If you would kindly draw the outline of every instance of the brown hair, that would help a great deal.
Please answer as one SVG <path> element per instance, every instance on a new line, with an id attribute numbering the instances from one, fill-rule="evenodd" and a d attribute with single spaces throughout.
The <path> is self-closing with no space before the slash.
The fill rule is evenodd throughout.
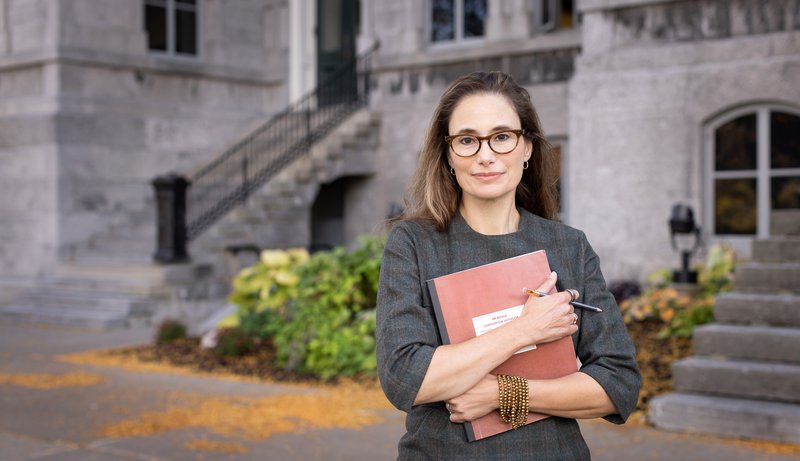
<path id="1" fill-rule="evenodd" d="M 405 211 L 397 220 L 432 220 L 439 231 L 445 230 L 457 212 L 461 198 L 461 188 L 451 174 L 447 156 L 449 147 L 444 139 L 448 132 L 449 120 L 457 104 L 466 96 L 483 93 L 494 93 L 504 96 L 516 110 L 527 140 L 534 145 L 529 167 L 525 169 L 515 195 L 516 205 L 532 213 L 553 221 L 557 218 L 558 204 L 556 184 L 558 168 L 557 159 L 552 154 L 552 147 L 545 139 L 538 116 L 533 106 L 528 91 L 521 87 L 507 74 L 496 71 L 492 72 L 475 72 L 457 79 L 449 86 L 440 99 L 429 126 L 417 168 L 412 178 L 405 197 Z"/>

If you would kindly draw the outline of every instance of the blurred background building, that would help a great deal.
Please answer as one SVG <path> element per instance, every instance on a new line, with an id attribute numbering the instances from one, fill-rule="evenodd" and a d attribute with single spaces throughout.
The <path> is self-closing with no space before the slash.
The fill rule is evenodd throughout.
<path id="1" fill-rule="evenodd" d="M 778 235 L 800 233 L 800 0 L 0 0 L 0 314 L 104 327 L 124 326 L 171 316 L 199 322 L 223 305 L 233 272 L 262 248 L 306 247 L 312 250 L 353 244 L 361 233 L 381 232 L 383 220 L 401 211 L 405 186 L 416 165 L 425 130 L 439 96 L 453 79 L 475 70 L 505 70 L 529 90 L 560 163 L 561 220 L 585 231 L 601 258 L 607 280 L 642 279 L 651 270 L 678 265 L 670 243 L 670 209 L 679 202 L 692 207 L 705 243 L 728 242 L 751 264 L 737 267 L 736 290 L 717 299 L 717 323 L 697 333 L 696 349 L 701 356 L 675 367 L 678 392 L 654 404 L 653 421 L 664 427 L 787 441 L 800 440 L 796 352 L 800 329 L 800 255 L 796 241 Z M 695 226 L 673 220 L 674 228 L 692 233 Z"/>
<path id="2" fill-rule="evenodd" d="M 561 188 L 562 221 L 585 231 L 601 258 L 607 279 L 641 278 L 652 269 L 676 265 L 667 223 L 671 206 L 680 201 L 693 207 L 706 242 L 727 241 L 748 258 L 751 239 L 769 237 L 772 212 L 800 207 L 800 0 L 361 0 L 0 0 L 0 236 L 0 277 L 8 300 L 21 288 L 51 283 L 57 278 L 112 274 L 133 267 L 152 274 L 157 224 L 152 178 L 173 172 L 190 180 L 188 222 L 197 217 L 192 193 L 221 199 L 220 185 L 260 178 L 248 190 L 238 189 L 232 210 L 218 210 L 189 232 L 189 253 L 194 264 L 188 273 L 166 276 L 184 281 L 225 270 L 225 248 L 234 245 L 323 248 L 354 242 L 359 234 L 378 231 L 384 218 L 398 211 L 435 103 L 447 84 L 460 75 L 478 70 L 505 70 L 529 90 L 562 165 Z M 279 138 L 303 124 L 313 132 L 304 148 L 262 172 L 260 158 L 282 149 Z M 358 92 L 361 104 L 324 125 L 308 122 L 315 110 L 337 105 L 336 95 Z M 215 184 L 200 186 L 210 161 L 240 151 Z M 360 62 L 327 97 L 317 90 L 352 60 Z M 270 120 L 283 113 L 280 126 Z"/>

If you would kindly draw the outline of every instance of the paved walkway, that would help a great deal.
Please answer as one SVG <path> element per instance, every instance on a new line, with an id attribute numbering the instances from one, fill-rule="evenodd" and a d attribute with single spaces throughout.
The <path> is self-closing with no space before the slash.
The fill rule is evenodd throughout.
<path id="1" fill-rule="evenodd" d="M 153 372 L 136 372 L 118 368 L 70 364 L 56 359 L 58 355 L 146 342 L 151 338 L 152 330 L 129 330 L 98 332 L 72 328 L 4 323 L 0 319 L 0 461 L 46 460 L 51 461 L 119 461 L 142 460 L 182 461 L 221 460 L 239 461 L 290 460 L 394 460 L 396 442 L 404 430 L 402 414 L 392 410 L 377 410 L 380 420 L 356 430 L 339 428 L 311 429 L 281 433 L 268 437 L 246 437 L 241 434 L 222 435 L 203 427 L 179 427 L 173 430 L 149 431 L 149 435 L 101 436 L 102 428 L 148 414 L 161 412 L 179 395 L 199 395 L 198 412 L 203 400 L 224 397 L 257 398 L 299 392 L 296 388 L 259 383 Z M 798 455 L 770 453 L 733 440 L 662 432 L 646 427 L 616 426 L 600 421 L 590 421 L 581 424 L 595 461 L 658 460 L 722 460 L 729 461 L 762 460 L 771 461 L 798 460 Z M 77 381 L 59 387 L 37 388 L 35 380 L 28 382 L 22 378 L 39 373 L 77 377 Z M 93 383 L 91 377 L 102 378 Z"/>

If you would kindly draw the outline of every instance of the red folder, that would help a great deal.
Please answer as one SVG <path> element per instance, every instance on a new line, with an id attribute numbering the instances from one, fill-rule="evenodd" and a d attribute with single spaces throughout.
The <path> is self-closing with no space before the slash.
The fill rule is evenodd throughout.
<path id="1" fill-rule="evenodd" d="M 509 320 L 507 309 L 523 305 L 529 296 L 523 292 L 524 288 L 536 289 L 551 272 L 545 252 L 541 250 L 428 280 L 427 284 L 430 292 L 440 334 L 444 344 L 455 344 L 477 336 L 476 330 L 482 330 Z M 572 338 L 566 337 L 557 341 L 537 345 L 535 349 L 517 353 L 493 370 L 491 374 L 504 374 L 522 376 L 532 379 L 553 379 L 577 372 L 577 363 Z M 511 425 L 502 421 L 499 412 L 495 411 L 481 418 L 464 424 L 468 440 L 473 442 L 511 429 Z M 529 413 L 527 424 L 546 418 L 545 414 Z"/>

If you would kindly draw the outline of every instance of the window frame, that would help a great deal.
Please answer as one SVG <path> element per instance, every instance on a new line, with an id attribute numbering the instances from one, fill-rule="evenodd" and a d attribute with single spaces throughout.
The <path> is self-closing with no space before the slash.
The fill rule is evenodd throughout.
<path id="1" fill-rule="evenodd" d="M 703 202 L 704 214 L 703 225 L 710 237 L 736 241 L 748 241 L 754 238 L 763 239 L 770 237 L 771 190 L 771 179 L 781 177 L 800 176 L 800 168 L 771 168 L 771 137 L 770 114 L 774 112 L 784 112 L 800 117 L 800 108 L 782 104 L 750 104 L 726 112 L 713 118 L 705 127 L 703 133 L 705 148 L 703 163 Z M 756 179 L 756 233 L 748 235 L 738 234 L 715 234 L 715 184 L 717 179 L 752 179 Z M 751 114 L 756 114 L 756 169 L 746 170 L 716 171 L 715 166 L 715 131 L 725 124 L 740 117 Z"/>
<path id="2" fill-rule="evenodd" d="M 176 2 L 181 0 L 144 0 L 142 4 L 143 6 L 143 26 L 146 36 L 148 33 L 145 12 L 146 6 L 150 5 L 164 7 L 166 11 L 166 37 L 167 49 L 163 51 L 159 50 L 151 49 L 149 45 L 149 36 L 147 39 L 146 50 L 148 54 L 158 57 L 179 60 L 185 60 L 194 61 L 202 57 L 202 28 L 201 26 L 203 18 L 202 13 L 203 9 L 202 4 L 203 0 L 197 0 L 193 8 L 195 15 L 195 54 L 181 53 L 176 52 L 177 40 L 177 32 L 175 23 L 176 15 L 176 11 L 180 10 L 185 11 L 191 11 L 192 9 L 185 6 L 179 6 Z"/>
<path id="3" fill-rule="evenodd" d="M 489 12 L 491 4 L 491 0 L 486 0 L 486 7 L 487 15 L 484 21 L 484 35 L 477 37 L 464 37 L 464 0 L 453 0 L 455 5 L 455 31 L 453 40 L 433 41 L 432 37 L 433 29 L 433 0 L 426 0 L 425 17 L 425 43 L 431 48 L 446 48 L 468 44 L 483 43 L 486 39 L 486 26 L 488 23 Z"/>
<path id="4" fill-rule="evenodd" d="M 528 0 L 528 6 L 530 9 L 530 28 L 532 35 L 560 30 L 567 30 L 579 27 L 580 23 L 580 14 L 577 5 L 577 0 L 573 0 L 572 27 L 562 27 L 560 23 L 560 18 L 562 6 L 562 0 Z M 542 22 L 543 11 L 545 3 L 549 3 L 551 14 L 550 22 Z"/>

